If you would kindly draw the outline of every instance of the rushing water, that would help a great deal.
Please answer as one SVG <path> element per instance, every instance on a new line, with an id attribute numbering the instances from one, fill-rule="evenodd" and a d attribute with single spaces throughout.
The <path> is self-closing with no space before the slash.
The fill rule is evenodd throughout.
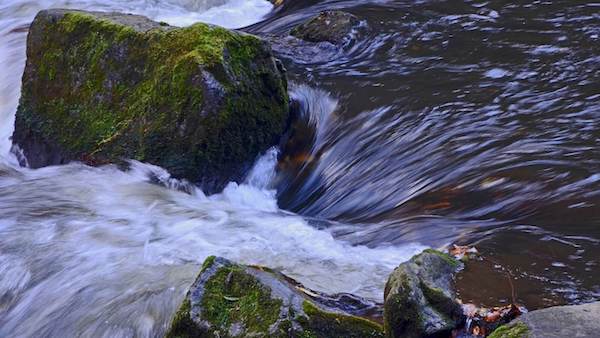
<path id="1" fill-rule="evenodd" d="M 506 290 L 505 273 L 513 277 L 517 300 L 529 307 L 580 302 L 600 297 L 600 30 L 600 4 L 587 1 L 292 1 L 271 13 L 272 4 L 262 0 L 222 0 L 42 1 L 8 0 L 0 3 L 0 310 L 0 336 L 155 336 L 164 332 L 167 322 L 206 255 L 215 254 L 243 262 L 266 265 L 280 270 L 312 288 L 328 292 L 351 292 L 380 301 L 386 274 L 425 245 L 438 246 L 454 242 L 475 243 L 490 261 L 461 278 L 477 288 L 463 297 L 491 305 L 510 299 L 512 290 Z M 135 162 L 127 173 L 111 166 L 92 168 L 77 163 L 34 170 L 19 168 L 8 150 L 24 62 L 26 29 L 38 9 L 58 7 L 134 12 L 181 26 L 200 20 L 237 28 L 258 22 L 246 30 L 269 37 L 290 71 L 292 96 L 300 103 L 302 115 L 295 135 L 279 156 L 274 148 L 259 158 L 243 184 L 231 184 L 221 193 L 211 196 L 172 178 L 163 169 Z M 277 36 L 320 10 L 342 7 L 364 20 L 345 46 L 313 45 Z"/>
<path id="2" fill-rule="evenodd" d="M 248 30 L 269 36 L 283 33 L 302 20 L 327 8 L 343 8 L 363 19 L 363 24 L 343 49 L 302 44 L 292 39 L 272 39 L 295 80 L 332 94 L 311 105 L 336 104 L 332 114 L 309 121 L 323 127 L 310 140 L 299 140 L 286 151 L 278 186 L 280 206 L 304 215 L 338 221 L 345 224 L 331 228 L 338 237 L 371 246 L 415 241 L 436 246 L 448 242 L 475 243 L 488 259 L 463 277 L 464 299 L 493 305 L 512 298 L 507 276 L 512 276 L 517 300 L 531 308 L 556 304 L 582 302 L 600 298 L 600 24 L 600 3 L 589 1 L 331 1 L 291 2 L 266 20 Z"/>

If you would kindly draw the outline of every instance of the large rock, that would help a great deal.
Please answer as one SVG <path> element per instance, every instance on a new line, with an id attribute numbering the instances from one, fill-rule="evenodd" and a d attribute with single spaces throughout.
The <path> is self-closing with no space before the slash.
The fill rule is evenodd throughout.
<path id="1" fill-rule="evenodd" d="M 341 44 L 349 37 L 353 29 L 357 27 L 360 21 L 357 17 L 349 13 L 341 11 L 324 11 L 293 29 L 290 34 L 300 39 L 311 42 L 329 42 L 333 44 Z"/>
<path id="2" fill-rule="evenodd" d="M 510 323 L 495 330 L 488 338 L 553 338 L 576 337 L 600 337 L 600 302 L 596 302 L 588 304 L 569 306 L 559 306 L 533 311 L 525 314 Z"/>
<path id="3" fill-rule="evenodd" d="M 227 181 L 240 179 L 257 155 L 277 142 L 287 123 L 288 111 L 287 85 L 284 71 L 266 43 L 254 36 L 200 23 L 184 28 L 175 28 L 140 16 L 114 13 L 88 12 L 56 9 L 41 11 L 31 25 L 27 43 L 27 63 L 23 77 L 22 94 L 17 113 L 13 141 L 22 148 L 30 166 L 34 168 L 77 160 L 98 164 L 134 159 L 162 166 L 179 178 L 185 178 L 213 191 L 222 188 Z"/>
<path id="4" fill-rule="evenodd" d="M 302 292 L 303 288 L 280 274 L 265 268 L 247 266 L 236 264 L 222 258 L 209 257 L 204 263 L 201 273 L 191 287 L 180 308 L 172 321 L 167 337 L 311 337 L 315 338 L 362 337 L 383 337 L 382 327 L 374 322 L 333 308 L 318 301 L 318 294 L 313 292 Z"/>
<path id="5" fill-rule="evenodd" d="M 425 250 L 424 252 L 401 264 L 390 276 L 386 284 L 384 295 L 384 325 L 387 336 L 407 338 L 418 337 L 450 336 L 451 331 L 465 321 L 461 306 L 456 300 L 456 296 L 453 287 L 453 278 L 456 271 L 461 267 L 462 263 L 443 253 L 432 250 Z"/>

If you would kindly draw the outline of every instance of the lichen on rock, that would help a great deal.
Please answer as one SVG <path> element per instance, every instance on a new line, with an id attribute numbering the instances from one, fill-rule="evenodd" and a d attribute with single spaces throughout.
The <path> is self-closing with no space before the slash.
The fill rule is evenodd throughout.
<path id="1" fill-rule="evenodd" d="M 454 274 L 462 264 L 446 254 L 433 250 L 425 250 L 424 252 L 401 264 L 390 276 L 386 284 L 384 295 L 384 325 L 387 337 L 430 337 L 450 332 L 464 320 L 460 304 L 455 300 L 456 296 L 452 287 L 452 281 Z"/>
<path id="2" fill-rule="evenodd" d="M 277 143 L 286 126 L 288 115 L 288 100 L 286 77 L 267 44 L 255 36 L 200 23 L 184 28 L 176 28 L 135 15 L 53 9 L 39 12 L 30 28 L 27 46 L 27 63 L 23 78 L 22 94 L 16 117 L 13 141 L 23 149 L 30 166 L 37 167 L 81 160 L 91 164 L 118 162 L 122 159 L 135 159 L 165 167 L 173 176 L 199 183 L 210 192 L 220 189 L 229 181 L 239 179 L 258 154 Z"/>
<path id="3" fill-rule="evenodd" d="M 367 319 L 359 317 L 331 308 L 319 303 L 305 294 L 284 276 L 269 269 L 236 264 L 220 257 L 209 257 L 203 266 L 201 273 L 191 287 L 179 310 L 174 317 L 167 337 L 312 337 L 383 337 L 382 326 Z"/>

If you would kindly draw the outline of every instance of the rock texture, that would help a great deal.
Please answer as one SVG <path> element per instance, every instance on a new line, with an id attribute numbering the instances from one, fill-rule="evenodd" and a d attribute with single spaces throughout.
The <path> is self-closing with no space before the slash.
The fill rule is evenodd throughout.
<path id="1" fill-rule="evenodd" d="M 390 276 L 385 287 L 384 324 L 387 337 L 400 337 L 404 338 L 421 337 L 450 336 L 451 331 L 464 321 L 464 316 L 460 305 L 455 299 L 455 295 L 452 284 L 455 272 L 461 267 L 462 263 L 443 253 L 432 250 L 425 250 L 424 252 L 401 264 Z"/>
<path id="2" fill-rule="evenodd" d="M 210 257 L 204 263 L 201 273 L 191 287 L 179 310 L 173 320 L 167 337 L 316 337 L 322 338 L 333 337 L 383 337 L 382 327 L 375 322 L 334 309 L 318 302 L 302 291 L 303 289 L 282 275 L 269 269 L 236 264 L 222 258 Z"/>
<path id="3" fill-rule="evenodd" d="M 239 180 L 258 154 L 277 143 L 286 126 L 288 115 L 287 85 L 283 67 L 273 57 L 269 46 L 257 37 L 200 23 L 184 28 L 176 28 L 138 16 L 115 13 L 87 12 L 57 9 L 41 11 L 31 25 L 27 43 L 27 63 L 23 77 L 22 94 L 17 113 L 13 141 L 22 148 L 30 166 L 34 168 L 80 160 L 92 164 L 118 162 L 122 159 L 135 159 L 164 167 L 175 177 L 199 183 L 210 192 L 220 189 L 230 180 Z"/>
<path id="4" fill-rule="evenodd" d="M 596 337 L 600 336 L 600 302 L 570 306 L 559 306 L 533 311 L 525 314 L 508 324 L 499 328 L 492 333 L 488 338 L 535 338 Z"/>
<path id="5" fill-rule="evenodd" d="M 311 42 L 322 42 L 326 41 L 335 44 L 341 44 L 350 35 L 352 31 L 359 23 L 359 19 L 355 16 L 349 13 L 341 11 L 325 11 L 293 29 L 290 34 L 300 39 Z"/>

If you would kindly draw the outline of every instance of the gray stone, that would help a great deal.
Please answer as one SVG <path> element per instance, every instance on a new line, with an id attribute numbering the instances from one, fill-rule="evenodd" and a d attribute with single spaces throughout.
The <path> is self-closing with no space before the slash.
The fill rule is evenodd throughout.
<path id="1" fill-rule="evenodd" d="M 355 16 L 349 13 L 341 11 L 325 11 L 296 27 L 291 31 L 291 35 L 303 40 L 311 42 L 329 42 L 333 44 L 341 44 L 351 33 L 353 29 L 357 27 L 359 23 L 359 19 Z"/>
<path id="2" fill-rule="evenodd" d="M 551 307 L 546 309 L 536 310 L 525 314 L 508 324 L 499 328 L 492 333 L 488 338 L 519 338 L 523 337 L 536 338 L 594 338 L 600 336 L 600 302 L 588 303 L 590 304 Z"/>
<path id="3" fill-rule="evenodd" d="M 462 263 L 443 253 L 433 250 L 425 250 L 424 252 L 401 264 L 390 276 L 386 284 L 384 296 L 384 325 L 387 336 L 408 338 L 417 337 L 430 337 L 447 334 L 464 321 L 461 305 L 457 302 L 453 286 L 454 273 L 461 267 Z"/>

